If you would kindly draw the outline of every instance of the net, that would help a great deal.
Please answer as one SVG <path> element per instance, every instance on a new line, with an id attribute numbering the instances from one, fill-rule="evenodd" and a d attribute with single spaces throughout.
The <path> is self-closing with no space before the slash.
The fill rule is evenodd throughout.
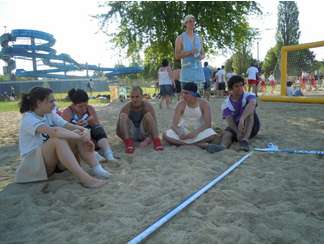
<path id="1" fill-rule="evenodd" d="M 279 57 L 272 74 L 276 84 L 276 88 L 274 93 L 270 93 L 269 95 L 293 96 L 322 97 L 324 96 L 324 40 L 319 42 L 317 42 L 288 46 L 284 46 L 281 50 Z M 269 78 L 269 85 L 272 85 Z"/>

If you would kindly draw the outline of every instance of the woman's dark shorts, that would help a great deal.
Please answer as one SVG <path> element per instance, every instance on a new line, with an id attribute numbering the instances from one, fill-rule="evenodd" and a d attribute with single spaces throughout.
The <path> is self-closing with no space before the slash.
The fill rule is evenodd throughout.
<path id="1" fill-rule="evenodd" d="M 176 93 L 180 93 L 181 91 L 181 82 L 179 80 L 175 80 L 175 86 L 176 84 L 175 91 Z"/>
<path id="2" fill-rule="evenodd" d="M 172 85 L 160 85 L 160 95 L 163 96 L 172 96 L 173 94 L 173 89 Z"/>
<path id="3" fill-rule="evenodd" d="M 220 82 L 222 83 L 218 83 L 218 90 L 224 90 L 225 92 L 225 82 Z"/>

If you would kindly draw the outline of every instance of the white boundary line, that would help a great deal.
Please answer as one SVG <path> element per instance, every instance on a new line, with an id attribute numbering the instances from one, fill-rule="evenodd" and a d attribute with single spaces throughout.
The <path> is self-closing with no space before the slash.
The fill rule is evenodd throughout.
<path id="1" fill-rule="evenodd" d="M 136 244 L 140 243 L 151 234 L 161 227 L 161 226 L 167 222 L 177 214 L 202 195 L 224 178 L 224 177 L 230 173 L 247 159 L 254 152 L 252 151 L 251 151 L 236 162 L 226 170 L 220 175 L 216 177 L 211 181 L 199 190 L 196 192 L 192 194 L 179 204 L 178 206 L 167 213 L 160 218 L 128 242 L 130 244 Z"/>

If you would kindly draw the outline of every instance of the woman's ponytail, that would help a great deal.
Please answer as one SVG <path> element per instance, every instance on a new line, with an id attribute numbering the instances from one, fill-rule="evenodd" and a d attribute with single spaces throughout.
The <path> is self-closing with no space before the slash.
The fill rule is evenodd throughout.
<path id="1" fill-rule="evenodd" d="M 30 95 L 28 93 L 26 94 L 27 93 L 23 93 L 21 97 L 21 100 L 19 104 L 20 109 L 20 113 L 23 113 L 27 111 L 30 111 L 31 104 L 30 103 Z"/>

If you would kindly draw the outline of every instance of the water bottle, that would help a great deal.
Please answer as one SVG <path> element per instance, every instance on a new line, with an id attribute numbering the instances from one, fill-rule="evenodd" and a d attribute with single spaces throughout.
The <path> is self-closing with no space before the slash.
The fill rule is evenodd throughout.
<path id="1" fill-rule="evenodd" d="M 193 56 L 196 58 L 200 57 L 200 49 L 196 49 L 195 47 Z"/>

